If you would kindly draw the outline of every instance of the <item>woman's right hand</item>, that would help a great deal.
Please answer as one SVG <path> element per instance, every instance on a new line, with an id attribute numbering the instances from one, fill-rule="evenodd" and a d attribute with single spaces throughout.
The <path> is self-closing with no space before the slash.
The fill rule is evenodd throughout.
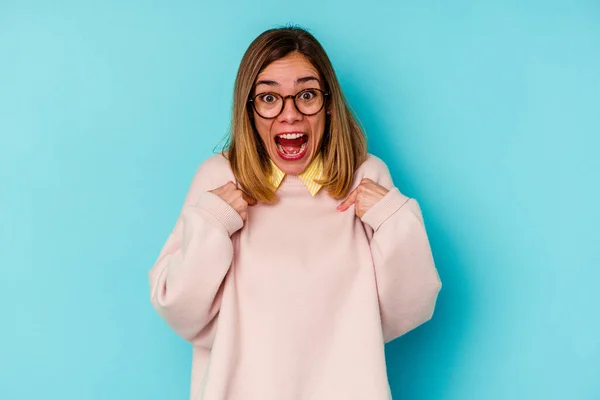
<path id="1" fill-rule="evenodd" d="M 222 186 L 210 191 L 211 193 L 216 194 L 236 210 L 244 222 L 246 221 L 248 213 L 248 206 L 256 205 L 257 201 L 238 188 L 236 184 L 231 181 Z"/>

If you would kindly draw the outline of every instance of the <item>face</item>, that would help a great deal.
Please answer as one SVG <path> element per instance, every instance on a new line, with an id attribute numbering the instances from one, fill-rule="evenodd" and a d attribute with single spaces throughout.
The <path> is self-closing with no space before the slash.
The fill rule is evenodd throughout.
<path id="1" fill-rule="evenodd" d="M 285 100 L 284 108 L 278 116 L 272 119 L 262 118 L 253 107 L 254 123 L 270 157 L 277 166 L 286 174 L 297 175 L 303 172 L 318 153 L 324 133 L 326 118 L 326 110 L 324 106 L 316 115 L 305 116 L 295 107 L 292 97 Z M 263 93 L 276 93 L 282 96 L 293 95 L 307 89 L 317 89 L 324 90 L 323 84 L 320 80 L 318 71 L 302 54 L 293 53 L 268 65 L 258 76 L 255 85 L 254 96 Z M 267 102 L 273 98 L 266 97 Z M 306 98 L 310 97 L 309 93 Z"/>

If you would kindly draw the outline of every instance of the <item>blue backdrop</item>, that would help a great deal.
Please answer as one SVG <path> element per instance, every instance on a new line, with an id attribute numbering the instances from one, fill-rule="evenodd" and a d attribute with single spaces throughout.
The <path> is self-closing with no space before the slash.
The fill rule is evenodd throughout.
<path id="1" fill-rule="evenodd" d="M 427 400 L 600 399 L 600 313 L 597 293 L 600 276 L 600 154 L 600 3 L 596 1 L 348 1 L 166 2 L 0 1 L 0 300 L 4 310 L 0 330 L 0 398 L 5 399 L 187 399 L 191 347 L 169 330 L 150 306 L 147 274 L 175 221 L 195 170 L 228 131 L 234 76 L 246 46 L 264 29 L 293 22 L 309 28 L 328 50 L 346 94 L 368 132 L 370 151 L 387 162 L 399 189 L 420 200 L 443 285 L 434 319 L 386 347 L 391 388 L 396 399 Z"/>

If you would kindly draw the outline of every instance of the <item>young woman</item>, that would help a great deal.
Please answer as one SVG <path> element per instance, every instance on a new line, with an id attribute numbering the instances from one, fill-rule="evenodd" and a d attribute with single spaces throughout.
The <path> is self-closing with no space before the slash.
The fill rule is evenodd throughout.
<path id="1" fill-rule="evenodd" d="M 204 161 L 198 169 L 177 222 L 150 273 L 152 304 L 173 330 L 193 344 L 191 399 L 211 400 L 383 400 L 391 398 L 386 371 L 384 344 L 431 319 L 441 286 L 418 202 L 402 194 L 394 185 L 384 162 L 367 152 L 364 135 L 348 107 L 331 63 L 322 47 L 310 33 L 298 28 L 269 29 L 254 40 L 244 55 L 235 82 L 231 136 L 225 151 Z"/>

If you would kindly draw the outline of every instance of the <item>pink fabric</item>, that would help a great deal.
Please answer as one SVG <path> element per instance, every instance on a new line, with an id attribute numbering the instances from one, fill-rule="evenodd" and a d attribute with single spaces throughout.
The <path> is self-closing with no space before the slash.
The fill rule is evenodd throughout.
<path id="1" fill-rule="evenodd" d="M 215 155 L 204 162 L 197 171 L 179 218 L 150 273 L 152 304 L 176 333 L 193 344 L 193 362 L 191 378 L 191 400 L 386 400 L 391 398 L 386 371 L 384 344 L 429 320 L 432 316 L 441 283 L 435 266 L 420 209 L 416 200 L 405 196 L 393 185 L 388 169 L 382 161 L 371 155 L 355 174 L 354 187 L 366 177 L 392 190 L 360 219 L 354 215 L 354 206 L 342 213 L 336 210 L 339 201 L 329 197 L 324 188 L 313 198 L 297 176 L 286 176 L 277 192 L 280 201 L 275 205 L 259 204 L 250 208 L 245 226 L 237 213 L 219 197 L 207 191 L 235 180 L 227 161 L 222 155 Z"/>

